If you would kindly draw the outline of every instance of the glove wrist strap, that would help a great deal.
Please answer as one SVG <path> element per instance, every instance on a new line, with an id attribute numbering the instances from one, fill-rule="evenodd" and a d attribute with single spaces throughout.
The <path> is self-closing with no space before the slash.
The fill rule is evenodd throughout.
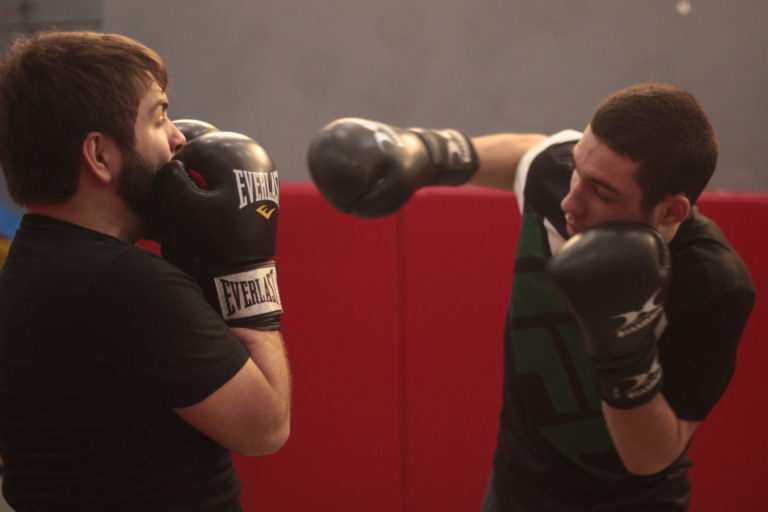
<path id="1" fill-rule="evenodd" d="M 457 186 L 466 183 L 475 173 L 479 165 L 479 161 L 474 147 L 469 137 L 459 131 L 450 129 L 438 130 L 428 130 L 417 128 L 410 128 L 409 131 L 417 135 L 427 147 L 434 170 L 429 185 L 444 185 Z"/>
<path id="2" fill-rule="evenodd" d="M 244 268 L 221 272 L 210 273 L 207 280 L 209 284 L 206 294 L 210 303 L 221 313 L 223 319 L 231 326 L 250 327 L 267 330 L 279 329 L 281 316 L 283 311 L 277 280 L 277 269 L 274 261 L 268 260 Z"/>
<path id="3" fill-rule="evenodd" d="M 636 365 L 623 371 L 602 371 L 597 367 L 598 380 L 597 384 L 600 395 L 609 406 L 620 409 L 634 408 L 649 402 L 661 389 L 664 375 L 655 350 L 646 364 Z"/>

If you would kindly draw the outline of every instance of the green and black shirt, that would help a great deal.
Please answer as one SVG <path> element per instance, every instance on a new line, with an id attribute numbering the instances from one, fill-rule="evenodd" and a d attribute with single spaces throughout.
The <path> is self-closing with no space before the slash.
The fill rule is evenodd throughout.
<path id="1" fill-rule="evenodd" d="M 504 395 L 494 468 L 494 495 L 503 511 L 569 511 L 686 510 L 690 489 L 685 470 L 691 464 L 686 453 L 657 475 L 639 477 L 626 472 L 615 450 L 601 412 L 593 368 L 582 348 L 577 323 L 544 274 L 545 263 L 567 238 L 564 215 L 559 205 L 569 190 L 572 167 L 572 149 L 582 134 L 571 130 L 556 134 L 524 156 L 518 168 L 515 189 L 522 216 L 511 299 L 505 332 Z M 663 394 L 680 419 L 702 421 L 724 391 L 734 370 L 736 348 L 754 301 L 754 288 L 747 268 L 715 224 L 695 210 L 681 226 L 670 246 L 672 258 L 672 277 L 658 349 L 665 376 Z M 600 283 L 595 283 L 595 293 L 600 293 Z"/>

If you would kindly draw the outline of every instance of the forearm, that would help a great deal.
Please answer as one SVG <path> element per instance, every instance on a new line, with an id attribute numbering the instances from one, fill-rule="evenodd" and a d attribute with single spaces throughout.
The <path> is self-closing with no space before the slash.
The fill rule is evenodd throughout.
<path id="1" fill-rule="evenodd" d="M 291 413 L 291 378 L 288 360 L 282 335 L 279 330 L 259 330 L 244 328 L 231 328 L 233 333 L 248 351 L 256 373 L 254 381 L 260 391 L 247 400 L 250 406 L 243 409 L 251 417 L 242 424 L 247 427 L 244 437 L 248 437 L 247 429 L 249 425 L 254 428 L 252 440 L 256 442 L 256 449 L 245 454 L 259 454 L 270 453 L 283 445 L 290 435 Z"/>
<path id="2" fill-rule="evenodd" d="M 473 144 L 478 155 L 480 166 L 469 182 L 470 184 L 508 191 L 513 191 L 517 166 L 523 156 L 528 150 L 546 139 L 546 135 L 536 134 L 503 133 L 472 138 Z"/>
<path id="3" fill-rule="evenodd" d="M 287 420 L 290 416 L 291 394 L 291 379 L 289 365 L 281 331 L 273 330 L 264 331 L 244 328 L 232 328 L 232 331 L 248 351 L 252 360 L 262 373 L 274 393 L 276 403 Z"/>
<path id="4" fill-rule="evenodd" d="M 671 464 L 685 449 L 698 423 L 678 419 L 663 395 L 659 393 L 647 403 L 638 407 L 627 409 L 616 409 L 602 402 L 602 410 L 615 447 L 626 469 L 632 474 L 645 475 L 657 473 Z"/>

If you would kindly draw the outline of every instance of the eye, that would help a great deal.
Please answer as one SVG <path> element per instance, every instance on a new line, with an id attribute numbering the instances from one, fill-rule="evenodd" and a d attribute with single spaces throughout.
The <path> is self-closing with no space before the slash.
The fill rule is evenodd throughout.
<path id="1" fill-rule="evenodd" d="M 162 124 L 163 124 L 169 121 L 168 114 L 168 103 L 163 103 L 159 105 L 158 106 L 159 111 L 158 122 Z"/>
<path id="2" fill-rule="evenodd" d="M 594 192 L 596 197 L 600 200 L 604 202 L 609 202 L 613 201 L 613 197 L 607 194 L 606 193 L 604 189 L 598 185 L 597 185 L 595 186 L 594 187 Z"/>
<path id="3" fill-rule="evenodd" d="M 157 126 L 161 128 L 166 128 L 171 122 L 166 112 L 162 112 L 158 118 L 157 122 Z"/>

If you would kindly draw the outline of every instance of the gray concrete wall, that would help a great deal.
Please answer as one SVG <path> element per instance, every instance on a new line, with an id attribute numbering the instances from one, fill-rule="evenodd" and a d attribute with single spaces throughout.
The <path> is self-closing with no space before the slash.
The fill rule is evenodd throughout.
<path id="1" fill-rule="evenodd" d="M 638 81 L 655 80 L 669 81 L 692 90 L 709 112 L 721 137 L 722 157 L 712 187 L 748 190 L 768 190 L 768 30 L 768 3 L 763 0 L 691 0 L 689 14 L 680 14 L 676 0 L 390 0 L 216 0 L 102 0 L 104 29 L 127 33 L 156 48 L 167 60 L 172 73 L 172 115 L 207 119 L 221 127 L 249 134 L 268 148 L 285 180 L 306 180 L 305 149 L 315 131 L 334 118 L 348 116 L 369 117 L 404 126 L 455 127 L 477 134 L 504 131 L 554 131 L 564 127 L 583 128 L 599 100 L 614 90 Z"/>
<path id="2" fill-rule="evenodd" d="M 343 116 L 369 117 L 404 126 L 455 127 L 476 134 L 504 131 L 552 132 L 565 127 L 583 129 L 596 104 L 609 92 L 638 81 L 657 80 L 672 82 L 693 91 L 709 113 L 721 137 L 721 161 L 710 188 L 768 191 L 768 65 L 768 3 L 763 0 L 642 0 L 389 0 L 213 0 L 26 0 L 40 11 L 74 13 L 77 5 L 86 10 L 100 7 L 100 28 L 129 35 L 155 48 L 166 60 L 171 72 L 171 116 L 201 118 L 224 128 L 245 133 L 260 141 L 273 157 L 285 181 L 309 180 L 305 162 L 306 147 L 314 133 L 326 123 Z M 2 20 L 10 8 L 26 2 L 0 0 Z"/>

